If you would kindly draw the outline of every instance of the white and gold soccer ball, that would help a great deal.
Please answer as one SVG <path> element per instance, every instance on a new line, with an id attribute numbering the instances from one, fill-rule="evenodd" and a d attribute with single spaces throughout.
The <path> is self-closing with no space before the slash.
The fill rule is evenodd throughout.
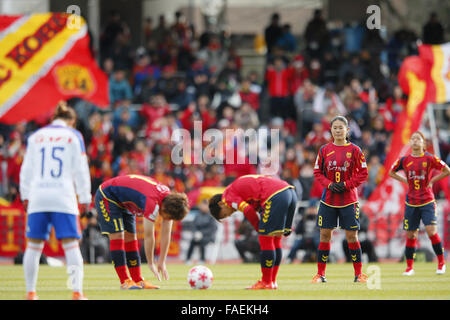
<path id="1" fill-rule="evenodd" d="M 207 267 L 202 265 L 198 265 L 191 268 L 188 273 L 187 279 L 189 284 L 191 288 L 196 289 L 206 289 L 210 288 L 213 282 L 213 274 L 211 270 Z"/>

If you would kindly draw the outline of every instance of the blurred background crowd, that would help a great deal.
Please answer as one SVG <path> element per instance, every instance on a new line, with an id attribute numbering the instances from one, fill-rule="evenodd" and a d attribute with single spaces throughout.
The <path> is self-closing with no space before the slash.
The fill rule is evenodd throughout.
<path id="1" fill-rule="evenodd" d="M 307 24 L 303 34 L 293 35 L 290 24 L 284 22 L 281 15 L 274 12 L 263 31 L 266 48 L 264 69 L 243 72 L 243 62 L 236 44 L 227 32 L 197 34 L 195 28 L 187 24 L 182 12 L 176 12 L 173 23 L 167 23 L 162 15 L 157 22 L 149 18 L 145 22 L 143 32 L 145 36 L 139 47 L 130 45 L 130 29 L 118 12 L 111 12 L 108 23 L 103 27 L 98 55 L 100 65 L 110 78 L 110 109 L 101 109 L 81 99 L 73 99 L 67 102 L 77 111 L 79 117 L 77 127 L 83 134 L 90 163 L 93 193 L 102 181 L 114 176 L 126 174 L 142 174 L 151 176 L 177 191 L 188 192 L 204 186 L 225 186 L 240 175 L 261 172 L 260 164 L 249 163 L 224 165 L 188 164 L 175 165 L 171 160 L 172 134 L 176 129 L 182 128 L 192 132 L 194 121 L 202 121 L 202 129 L 270 128 L 281 129 L 279 177 L 295 185 L 300 199 L 304 201 L 320 198 L 323 189 L 314 181 L 313 166 L 319 147 L 331 140 L 329 121 L 336 115 L 345 115 L 350 121 L 350 140 L 362 148 L 368 162 L 369 179 L 360 189 L 360 199 L 367 199 L 384 174 L 382 167 L 398 115 L 408 101 L 397 82 L 397 73 L 404 57 L 417 53 L 417 41 L 434 44 L 445 42 L 444 32 L 438 16 L 434 12 L 424 24 L 422 35 L 403 29 L 386 34 L 377 29 L 369 30 L 362 23 L 330 28 L 318 8 Z M 50 112 L 31 122 L 12 126 L 0 125 L 1 166 L 0 175 L 0 195 L 10 201 L 18 201 L 19 174 L 28 135 L 51 120 Z M 441 158 L 450 163 L 450 141 L 440 139 Z M 450 123 L 450 112 L 449 108 L 442 114 L 444 123 Z"/>

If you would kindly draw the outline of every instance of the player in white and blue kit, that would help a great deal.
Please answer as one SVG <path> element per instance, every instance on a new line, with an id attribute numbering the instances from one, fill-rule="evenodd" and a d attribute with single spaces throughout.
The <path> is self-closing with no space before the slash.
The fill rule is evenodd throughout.
<path id="1" fill-rule="evenodd" d="M 23 263 L 27 294 L 27 299 L 33 300 L 37 299 L 36 288 L 40 257 L 44 246 L 44 241 L 48 240 L 51 226 L 54 227 L 56 238 L 62 241 L 68 271 L 71 275 L 73 294 L 72 298 L 76 300 L 85 299 L 82 292 L 83 272 L 83 261 L 79 246 L 80 233 L 78 221 L 79 210 L 78 203 L 80 203 L 80 210 L 85 211 L 92 199 L 91 192 L 91 184 L 87 157 L 85 151 L 85 145 L 81 133 L 74 128 L 76 121 L 76 113 L 64 103 L 60 103 L 55 112 L 53 123 L 34 132 L 28 139 L 26 152 L 20 174 L 20 194 L 28 215 L 26 231 L 27 247 L 24 256 Z"/>

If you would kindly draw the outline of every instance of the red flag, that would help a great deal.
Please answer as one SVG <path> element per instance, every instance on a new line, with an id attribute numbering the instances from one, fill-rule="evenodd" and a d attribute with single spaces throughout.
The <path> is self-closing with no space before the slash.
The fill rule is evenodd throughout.
<path id="1" fill-rule="evenodd" d="M 368 214 L 369 218 L 376 223 L 371 223 L 371 229 L 376 233 L 376 237 L 380 244 L 384 244 L 395 235 L 398 226 L 402 220 L 402 217 L 407 189 L 406 185 L 388 176 L 389 169 L 398 158 L 410 152 L 409 144 L 409 140 L 412 133 L 419 129 L 428 101 L 428 97 L 426 77 L 426 67 L 423 61 L 417 56 L 413 56 L 405 59 L 400 69 L 398 77 L 399 83 L 405 93 L 409 95 L 406 107 L 401 113 L 397 121 L 390 148 L 384 164 L 385 172 L 384 178 L 371 195 L 363 207 L 363 211 Z"/>
<path id="2" fill-rule="evenodd" d="M 69 15 L 58 13 L 47 13 L 19 16 L 0 16 L 0 122 L 12 124 L 22 121 L 29 121 L 55 107 L 60 100 L 66 100 L 73 97 L 79 97 L 87 100 L 101 107 L 109 106 L 108 77 L 98 66 L 89 49 L 89 38 L 86 22 L 79 16 L 79 24 L 75 26 L 68 24 Z"/>

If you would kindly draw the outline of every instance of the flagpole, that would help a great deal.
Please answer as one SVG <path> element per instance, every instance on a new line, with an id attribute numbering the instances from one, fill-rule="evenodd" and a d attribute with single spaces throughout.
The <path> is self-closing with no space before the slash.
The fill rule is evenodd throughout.
<path id="1" fill-rule="evenodd" d="M 435 104 L 429 103 L 427 105 L 427 109 L 428 117 L 430 125 L 431 137 L 434 151 L 434 155 L 440 158 L 440 154 L 439 145 L 436 127 L 436 123 L 433 111 L 433 105 Z"/>

